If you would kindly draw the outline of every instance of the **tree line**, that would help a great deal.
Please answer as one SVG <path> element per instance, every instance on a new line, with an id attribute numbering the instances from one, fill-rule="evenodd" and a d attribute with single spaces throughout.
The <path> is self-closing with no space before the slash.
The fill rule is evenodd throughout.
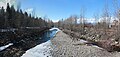
<path id="1" fill-rule="evenodd" d="M 22 9 L 18 9 L 16 10 L 13 5 L 11 6 L 10 7 L 9 3 L 7 3 L 7 7 L 5 10 L 3 6 L 0 10 L 0 28 L 15 28 L 28 27 L 47 27 L 51 25 L 48 25 L 48 22 L 40 17 L 40 18 L 32 16 L 33 15 L 26 13 L 28 12 L 23 12 Z M 49 23 L 53 23 L 51 22 L 53 21 L 49 22 Z"/>

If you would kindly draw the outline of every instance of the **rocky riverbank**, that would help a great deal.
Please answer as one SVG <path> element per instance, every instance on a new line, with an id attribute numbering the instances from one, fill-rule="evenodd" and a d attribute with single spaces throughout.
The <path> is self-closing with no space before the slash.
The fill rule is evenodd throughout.
<path id="1" fill-rule="evenodd" d="M 83 40 L 89 41 L 89 43 L 93 44 L 105 49 L 110 52 L 115 52 L 116 51 L 120 52 L 120 41 L 116 40 L 116 38 L 112 36 L 114 36 L 113 34 L 109 39 L 105 39 L 107 38 L 102 36 L 104 36 L 101 31 L 99 34 L 98 32 L 96 33 L 95 31 L 87 32 L 89 31 L 84 32 L 87 34 L 82 34 L 79 32 L 77 32 L 65 29 L 62 29 L 63 32 L 69 35 L 70 35 L 72 40 L 76 40 L 76 41 L 80 39 L 85 39 Z"/>
<path id="2" fill-rule="evenodd" d="M 104 49 L 94 45 L 90 45 L 86 44 L 86 40 L 85 42 L 83 41 L 84 42 L 80 42 L 80 40 L 75 41 L 77 40 L 72 40 L 72 38 L 68 35 L 64 33 L 61 31 L 60 32 L 59 31 L 53 39 L 51 39 L 51 41 L 53 45 L 52 46 L 53 50 L 52 55 L 54 57 L 119 57 L 120 55 L 120 53 L 118 52 L 111 52 L 111 53 Z"/>

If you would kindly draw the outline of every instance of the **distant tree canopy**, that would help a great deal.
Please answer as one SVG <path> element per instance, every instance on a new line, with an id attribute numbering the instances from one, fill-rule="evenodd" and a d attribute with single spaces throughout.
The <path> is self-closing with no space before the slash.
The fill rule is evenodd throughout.
<path id="1" fill-rule="evenodd" d="M 31 14 L 26 13 L 28 12 L 24 12 L 20 9 L 15 10 L 14 6 L 10 6 L 8 2 L 7 4 L 7 8 L 5 9 L 2 7 L 0 10 L 0 28 L 14 28 L 27 27 L 42 27 L 51 26 L 49 25 L 48 24 L 45 20 L 44 20 L 41 18 L 36 17 L 36 19 L 33 15 L 32 17 Z M 48 25 L 46 25 L 46 24 L 47 24 Z"/>

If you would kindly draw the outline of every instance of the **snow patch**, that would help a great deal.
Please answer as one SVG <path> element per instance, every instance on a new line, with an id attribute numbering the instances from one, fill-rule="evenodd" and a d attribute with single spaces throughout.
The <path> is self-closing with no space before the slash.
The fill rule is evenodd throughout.
<path id="1" fill-rule="evenodd" d="M 26 53 L 25 53 L 20 57 L 52 57 L 51 53 L 52 51 L 53 50 L 51 41 L 50 40 L 46 42 L 38 45 L 26 51 Z M 60 31 L 58 28 L 52 28 L 48 30 L 51 30 L 49 31 L 56 30 L 57 30 L 55 34 L 54 34 L 55 36 L 57 32 Z"/>
<path id="2" fill-rule="evenodd" d="M 55 30 L 57 30 L 57 32 L 60 31 L 58 28 L 53 28 L 49 29 L 50 31 Z"/>
<path id="3" fill-rule="evenodd" d="M 95 45 L 92 45 L 92 47 L 99 48 L 100 49 L 104 49 Z"/>
<path id="4" fill-rule="evenodd" d="M 36 47 L 30 49 L 26 51 L 27 52 L 20 57 L 48 57 L 46 56 L 52 57 L 51 53 L 52 49 L 51 46 L 52 44 L 50 40 L 46 42 L 36 46 Z"/>
<path id="5" fill-rule="evenodd" d="M 61 30 L 57 28 L 52 28 L 50 29 L 49 30 L 49 31 L 56 30 L 55 34 L 52 36 L 54 36 Z"/>
<path id="6" fill-rule="evenodd" d="M 80 40 L 79 42 L 81 43 L 85 43 L 89 42 L 81 39 Z"/>
<path id="7" fill-rule="evenodd" d="M 7 44 L 9 45 L 2 46 L 0 47 L 0 51 L 1 51 L 7 48 L 12 45 L 14 44 L 12 43 Z"/>

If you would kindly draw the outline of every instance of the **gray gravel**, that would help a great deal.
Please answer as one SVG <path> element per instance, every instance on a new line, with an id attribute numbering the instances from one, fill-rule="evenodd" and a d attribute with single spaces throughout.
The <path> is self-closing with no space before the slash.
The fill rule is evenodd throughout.
<path id="1" fill-rule="evenodd" d="M 107 51 L 103 49 L 92 45 L 90 46 L 87 45 L 78 41 L 74 41 L 70 38 L 71 37 L 61 31 L 60 30 L 52 40 L 51 38 L 51 41 L 53 45 L 51 46 L 53 49 L 52 53 L 51 51 L 53 57 L 120 57 L 120 53 L 118 52 L 111 52 L 113 53 L 107 52 Z M 74 44 L 78 43 L 77 44 L 77 45 Z"/>

